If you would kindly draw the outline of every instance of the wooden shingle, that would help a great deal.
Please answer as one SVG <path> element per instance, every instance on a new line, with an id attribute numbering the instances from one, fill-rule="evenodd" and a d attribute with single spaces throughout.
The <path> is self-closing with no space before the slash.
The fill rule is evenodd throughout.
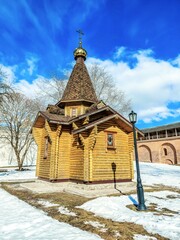
<path id="1" fill-rule="evenodd" d="M 61 102 L 80 101 L 84 101 L 92 103 L 94 103 L 98 101 L 96 94 L 89 75 L 86 67 L 83 61 L 79 63 L 77 61 L 76 63 L 70 77 L 63 95 Z"/>

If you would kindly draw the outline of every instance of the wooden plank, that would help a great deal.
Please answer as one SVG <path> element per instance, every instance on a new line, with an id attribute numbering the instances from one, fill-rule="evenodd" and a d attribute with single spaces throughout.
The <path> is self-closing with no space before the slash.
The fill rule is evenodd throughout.
<path id="1" fill-rule="evenodd" d="M 92 177 L 92 181 L 107 180 L 112 180 L 114 176 L 114 173 L 112 167 L 112 163 L 114 163 L 116 167 L 116 177 L 118 177 L 118 179 L 131 179 L 132 175 L 132 166 L 129 152 L 130 153 L 133 150 L 129 150 L 130 145 L 129 138 L 128 134 L 118 127 L 114 120 L 110 120 L 98 126 L 98 133 L 96 139 L 96 143 L 93 150 L 92 163 L 93 172 Z M 115 139 L 115 149 L 107 149 L 106 142 L 106 132 L 104 131 L 115 132 L 116 132 Z"/>

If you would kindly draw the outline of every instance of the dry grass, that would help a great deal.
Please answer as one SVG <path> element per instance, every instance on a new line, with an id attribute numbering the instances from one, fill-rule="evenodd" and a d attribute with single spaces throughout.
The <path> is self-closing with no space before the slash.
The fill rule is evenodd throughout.
<path id="1" fill-rule="evenodd" d="M 152 191 L 165 191 L 165 190 L 179 193 L 180 195 L 180 189 L 166 186 L 162 185 L 158 184 L 160 185 L 156 185 L 152 187 Z M 147 192 L 150 191 L 151 193 L 151 189 L 149 190 L 145 191 Z"/>
<path id="2" fill-rule="evenodd" d="M 160 215 L 169 216 L 174 214 L 178 214 L 178 212 L 167 209 L 168 208 L 157 209 L 157 204 L 151 203 L 148 207 L 148 212 L 153 212 L 155 216 L 156 215 Z M 132 210 L 137 212 L 138 211 L 136 206 L 132 204 L 131 205 L 127 205 L 128 208 Z"/>
<path id="3" fill-rule="evenodd" d="M 34 193 L 25 189 L 20 187 L 19 184 L 6 184 L 4 183 L 0 186 L 10 193 L 25 201 L 35 207 L 41 209 L 46 212 L 53 218 L 61 222 L 65 222 L 81 229 L 87 231 L 97 234 L 101 237 L 106 240 L 129 240 L 133 239 L 133 234 L 138 234 L 156 237 L 158 240 L 162 240 L 167 239 L 157 234 L 150 234 L 140 225 L 134 223 L 122 222 L 116 222 L 111 220 L 96 216 L 92 213 L 76 207 L 81 205 L 86 202 L 90 200 L 84 197 L 70 194 L 68 193 L 54 193 L 42 194 Z M 67 207 L 69 211 L 76 213 L 76 216 L 71 216 L 62 214 L 58 212 L 58 207 L 45 207 L 38 203 L 38 200 L 48 200 L 49 202 L 59 204 L 60 206 Z M 88 221 L 96 221 L 105 226 L 102 228 L 93 227 L 93 226 L 89 224 L 84 223 Z M 152 208 L 147 210 L 153 211 L 156 206 L 152 206 Z M 135 207 L 133 204 L 130 208 L 136 211 Z"/>

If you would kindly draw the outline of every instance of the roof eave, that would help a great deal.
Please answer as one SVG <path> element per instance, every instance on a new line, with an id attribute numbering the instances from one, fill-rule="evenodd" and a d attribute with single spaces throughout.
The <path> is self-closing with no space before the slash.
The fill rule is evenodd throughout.
<path id="1" fill-rule="evenodd" d="M 69 122 L 65 122 L 52 120 L 48 120 L 49 123 L 58 124 L 65 125 L 69 125 L 70 123 Z"/>
<path id="2" fill-rule="evenodd" d="M 96 125 L 98 125 L 102 123 L 112 119 L 116 117 L 116 114 L 108 116 L 107 116 L 102 119 L 100 119 L 96 121 L 95 121 L 92 123 L 90 123 L 84 126 L 79 128 L 80 129 L 72 130 L 72 134 L 76 134 L 82 132 L 95 126 Z"/>
<path id="3" fill-rule="evenodd" d="M 90 116 L 94 114 L 98 113 L 105 110 L 108 110 L 108 107 L 104 107 L 99 109 L 98 110 L 87 113 L 76 117 L 68 122 L 71 123 L 72 123 L 82 119 L 88 116 Z"/>

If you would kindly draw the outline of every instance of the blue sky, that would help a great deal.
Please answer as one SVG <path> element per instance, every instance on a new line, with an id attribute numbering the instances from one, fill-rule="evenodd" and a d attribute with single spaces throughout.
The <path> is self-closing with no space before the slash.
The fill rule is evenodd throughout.
<path id="1" fill-rule="evenodd" d="M 143 128 L 156 126 L 180 121 L 180 30 L 179 26 L 180 20 L 180 0 L 87 0 L 76 1 L 70 0 L 20 0 L 16 1 L 8 0 L 0 0 L 0 25 L 1 33 L 0 56 L 0 65 L 18 85 L 28 96 L 28 91 L 34 89 L 39 78 L 42 77 L 49 77 L 54 72 L 62 72 L 72 68 L 73 57 L 72 53 L 78 44 L 78 36 L 76 32 L 77 29 L 82 29 L 85 34 L 83 38 L 83 45 L 88 52 L 87 64 L 96 62 L 107 69 L 109 71 L 118 87 L 124 91 L 128 98 L 132 98 L 132 107 L 139 115 L 138 127 Z"/>

